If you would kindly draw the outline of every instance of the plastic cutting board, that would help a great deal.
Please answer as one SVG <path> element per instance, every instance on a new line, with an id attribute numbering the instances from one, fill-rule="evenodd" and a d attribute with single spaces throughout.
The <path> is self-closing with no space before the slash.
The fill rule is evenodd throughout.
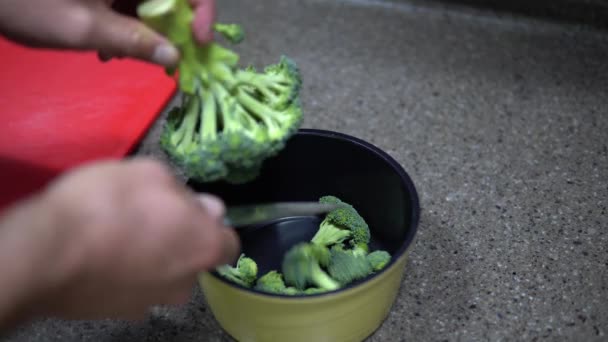
<path id="1" fill-rule="evenodd" d="M 23 47 L 0 38 L 0 112 L 2 120 L 2 131 L 0 135 L 0 211 L 15 200 L 38 190 L 62 172 L 85 162 L 101 159 L 125 157 L 140 140 L 171 98 L 176 89 L 175 81 L 164 73 L 161 67 L 137 61 L 124 59 L 102 64 L 94 53 L 40 50 Z"/>

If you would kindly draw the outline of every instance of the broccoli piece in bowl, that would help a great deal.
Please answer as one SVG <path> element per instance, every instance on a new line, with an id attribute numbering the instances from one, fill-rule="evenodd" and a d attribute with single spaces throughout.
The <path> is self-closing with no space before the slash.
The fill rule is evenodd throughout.
<path id="1" fill-rule="evenodd" d="M 287 251 L 284 257 L 282 265 L 282 270 L 286 283 L 301 291 L 305 290 L 309 287 L 313 287 L 324 290 L 330 291 L 340 288 L 340 283 L 327 274 L 327 272 L 323 269 L 329 265 L 331 257 L 330 251 L 326 247 L 310 243 L 304 242 L 295 245 Z"/>
<path id="2" fill-rule="evenodd" d="M 254 289 L 258 291 L 277 294 L 292 295 L 296 295 L 300 292 L 295 288 L 286 286 L 282 274 L 275 270 L 273 270 L 268 272 L 259 278 L 256 283 Z"/>
<path id="3" fill-rule="evenodd" d="M 329 275 L 343 286 L 347 285 L 355 281 L 366 277 L 373 272 L 372 266 L 366 257 L 366 255 L 355 249 L 332 248 L 330 262 L 327 268 Z"/>
<path id="4" fill-rule="evenodd" d="M 218 274 L 226 279 L 245 287 L 251 288 L 254 284 L 256 280 L 258 272 L 258 267 L 256 262 L 251 258 L 247 257 L 242 253 L 235 266 L 227 265 L 223 265 L 216 268 L 216 271 Z"/>
<path id="5" fill-rule="evenodd" d="M 366 257 L 372 267 L 374 271 L 379 271 L 383 269 L 390 261 L 391 259 L 391 255 L 386 251 L 382 250 L 378 250 L 370 253 Z"/>
<path id="6" fill-rule="evenodd" d="M 346 203 L 334 196 L 325 196 L 320 198 L 320 202 L 342 204 L 341 208 L 328 213 L 320 225 L 318 230 L 310 241 L 299 242 L 292 246 L 283 256 L 280 272 L 276 270 L 271 270 L 257 279 L 257 266 L 253 260 L 242 255 L 235 267 L 225 266 L 219 269 L 219 273 L 228 279 L 259 292 L 295 296 L 302 296 L 318 294 L 343 288 L 356 281 L 361 280 L 384 268 L 391 261 L 391 256 L 387 251 L 379 250 L 368 253 L 371 238 L 369 227 L 363 218 L 350 204 Z"/>
<path id="7" fill-rule="evenodd" d="M 371 236 L 368 224 L 352 205 L 343 201 L 335 196 L 328 195 L 320 198 L 318 202 L 323 203 L 339 204 L 344 207 L 334 210 L 327 214 L 321 223 L 317 232 L 310 241 L 316 244 L 326 246 L 331 246 L 337 244 L 341 244 L 348 240 L 351 246 L 355 247 L 362 253 L 367 253 L 369 243 Z"/>
<path id="8" fill-rule="evenodd" d="M 330 291 L 329 290 L 320 288 L 313 287 L 310 287 L 301 292 L 301 293 L 305 295 L 309 295 L 320 294 Z"/>

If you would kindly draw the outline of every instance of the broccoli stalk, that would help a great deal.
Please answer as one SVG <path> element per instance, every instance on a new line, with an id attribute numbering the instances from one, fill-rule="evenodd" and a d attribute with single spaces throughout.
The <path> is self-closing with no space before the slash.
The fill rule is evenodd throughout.
<path id="1" fill-rule="evenodd" d="M 330 260 L 330 251 L 325 247 L 309 243 L 299 243 L 290 248 L 283 258 L 282 269 L 285 280 L 287 284 L 292 285 L 300 291 L 305 290 L 308 286 L 328 291 L 335 290 L 340 288 L 340 283 L 327 274 L 322 267 L 328 267 Z"/>
<path id="2" fill-rule="evenodd" d="M 264 161 L 278 153 L 284 147 L 285 143 L 298 129 L 302 121 L 302 110 L 299 98 L 301 83 L 300 73 L 295 63 L 284 55 L 277 64 L 268 66 L 260 73 L 252 67 L 238 69 L 239 55 L 214 41 L 201 46 L 195 42 L 191 29 L 193 12 L 188 0 L 149 0 L 138 6 L 138 16 L 149 26 L 167 37 L 178 48 L 181 58 L 177 67 L 179 72 L 178 84 L 184 98 L 184 103 L 179 109 L 172 112 L 164 128 L 160 141 L 162 147 L 177 165 L 181 167 L 188 177 L 200 182 L 224 180 L 231 183 L 245 183 L 257 177 Z M 232 43 L 240 43 L 244 36 L 242 28 L 235 24 L 214 23 L 213 28 Z"/>
<path id="3" fill-rule="evenodd" d="M 350 231 L 346 229 L 341 228 L 331 223 L 327 216 L 321 223 L 317 232 L 311 240 L 311 242 L 317 244 L 325 246 L 330 246 L 341 243 L 345 240 L 351 236 Z"/>
<path id="4" fill-rule="evenodd" d="M 176 150 L 180 153 L 185 154 L 193 152 L 196 148 L 194 132 L 194 127 L 198 119 L 199 103 L 196 99 L 188 99 L 185 112 L 181 120 L 181 122 L 175 121 L 176 128 L 172 130 L 169 136 L 170 142 L 176 146 Z M 178 119 L 172 116 L 171 119 L 177 120 Z M 175 111 L 171 114 L 174 115 Z"/>

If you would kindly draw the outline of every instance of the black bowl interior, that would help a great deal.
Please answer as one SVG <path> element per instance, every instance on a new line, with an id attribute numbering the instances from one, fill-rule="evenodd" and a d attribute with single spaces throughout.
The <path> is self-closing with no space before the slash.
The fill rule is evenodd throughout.
<path id="1" fill-rule="evenodd" d="M 279 155 L 266 161 L 259 177 L 250 183 L 237 185 L 221 182 L 200 184 L 192 181 L 187 184 L 195 191 L 211 193 L 219 196 L 229 205 L 259 203 L 279 201 L 316 201 L 323 195 L 334 195 L 354 206 L 370 226 L 372 238 L 369 250 L 384 249 L 396 257 L 404 252 L 414 237 L 419 217 L 419 207 L 417 193 L 409 177 L 396 161 L 372 145 L 353 137 L 338 133 L 318 130 L 303 129 L 291 138 Z M 238 231 L 242 244 L 242 252 L 257 261 L 260 275 L 272 270 L 280 270 L 282 257 L 289 248 L 299 242 L 310 240 L 317 230 L 322 217 L 294 217 L 276 221 L 265 227 L 249 228 Z"/>

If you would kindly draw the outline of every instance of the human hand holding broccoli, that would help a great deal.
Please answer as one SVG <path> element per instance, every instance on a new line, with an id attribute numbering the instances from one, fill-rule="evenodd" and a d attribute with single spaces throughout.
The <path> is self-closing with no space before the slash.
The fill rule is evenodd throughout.
<path id="1" fill-rule="evenodd" d="M 151 29 L 129 14 L 134 14 L 134 8 L 141 1 L 127 0 L 20 0 L 18 1 L 0 1 L 0 32 L 16 42 L 30 46 L 59 49 L 69 49 L 98 51 L 103 60 L 113 57 L 128 57 L 140 59 L 168 67 L 176 65 L 179 59 L 179 52 L 167 38 Z M 212 26 L 215 16 L 215 0 L 189 0 L 194 10 L 194 18 L 191 25 L 195 40 L 202 45 L 213 40 Z"/>

